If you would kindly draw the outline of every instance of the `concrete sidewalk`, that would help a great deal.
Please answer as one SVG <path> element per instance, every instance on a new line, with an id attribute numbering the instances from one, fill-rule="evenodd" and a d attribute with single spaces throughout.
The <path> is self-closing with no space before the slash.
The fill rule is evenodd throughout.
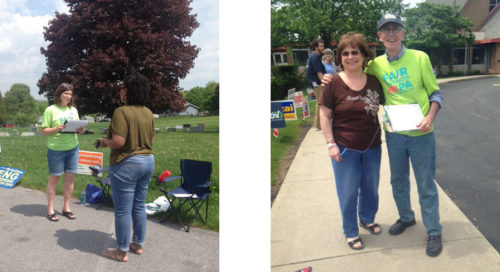
<path id="1" fill-rule="evenodd" d="M 439 186 L 440 213 L 443 230 L 443 252 L 437 257 L 433 258 L 426 256 L 426 233 L 422 222 L 414 178 L 411 172 L 411 202 L 415 213 L 417 224 L 398 236 L 388 235 L 388 228 L 399 218 L 392 195 L 389 165 L 384 136 L 382 136 L 383 143 L 379 195 L 379 209 L 375 220 L 382 226 L 382 234 L 375 236 L 360 227 L 360 236 L 365 244 L 365 248 L 359 252 L 349 248 L 344 237 L 339 206 L 335 188 L 333 171 L 322 133 L 311 128 L 303 141 L 293 161 L 272 207 L 271 214 L 271 272 L 292 272 L 311 265 L 314 272 L 331 271 L 480 271 L 500 271 L 500 255 L 449 198 Z"/>
<path id="2" fill-rule="evenodd" d="M 71 221 L 60 214 L 63 203 L 62 196 L 55 196 L 54 205 L 58 214 L 59 222 L 51 222 L 45 217 L 47 206 L 46 195 L 42 192 L 19 187 L 11 189 L 0 188 L 0 245 L 0 271 L 194 271 L 219 271 L 219 236 L 217 232 L 209 231 L 192 227 L 189 233 L 184 232 L 178 225 L 170 224 L 161 224 L 155 220 L 147 220 L 146 242 L 143 255 L 128 254 L 129 258 L 128 263 L 122 263 L 102 257 L 102 251 L 107 249 L 116 248 L 116 243 L 114 225 L 114 214 L 111 208 L 96 210 L 93 205 L 80 206 L 75 199 L 71 207 L 77 218 Z"/>

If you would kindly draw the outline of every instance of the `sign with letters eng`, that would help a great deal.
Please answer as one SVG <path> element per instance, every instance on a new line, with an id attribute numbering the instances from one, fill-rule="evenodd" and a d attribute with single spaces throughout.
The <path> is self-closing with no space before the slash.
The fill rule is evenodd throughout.
<path id="1" fill-rule="evenodd" d="M 25 170 L 22 170 L 4 166 L 0 166 L 0 187 L 11 188 L 15 187 L 14 186 L 21 177 L 25 172 Z"/>

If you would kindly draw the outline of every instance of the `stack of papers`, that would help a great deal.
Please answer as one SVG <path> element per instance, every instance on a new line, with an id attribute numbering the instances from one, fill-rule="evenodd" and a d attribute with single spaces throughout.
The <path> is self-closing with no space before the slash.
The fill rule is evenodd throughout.
<path id="1" fill-rule="evenodd" d="M 417 124 L 421 122 L 424 117 L 420 108 L 419 104 L 409 104 L 405 105 L 397 105 L 383 106 L 385 111 L 389 118 L 390 126 L 394 132 L 401 131 L 417 130 Z"/>

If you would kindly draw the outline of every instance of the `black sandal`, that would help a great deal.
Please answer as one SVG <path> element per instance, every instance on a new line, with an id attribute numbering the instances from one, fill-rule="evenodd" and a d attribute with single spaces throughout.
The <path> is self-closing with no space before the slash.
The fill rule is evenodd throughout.
<path id="1" fill-rule="evenodd" d="M 48 221 L 57 222 L 59 221 L 59 218 L 56 217 L 56 213 L 55 212 L 52 214 L 48 214 L 47 212 L 47 218 L 50 220 Z"/>
<path id="2" fill-rule="evenodd" d="M 372 234 L 375 235 L 379 235 L 382 231 L 382 229 L 379 224 L 376 224 L 376 223 L 370 226 L 369 226 L 366 224 L 360 222 L 360 227 L 361 227 L 367 230 Z M 375 232 L 375 228 L 378 227 L 380 230 L 377 232 Z"/>
<path id="3" fill-rule="evenodd" d="M 360 250 L 364 248 L 364 244 L 362 240 L 358 236 L 358 238 L 352 241 L 348 242 L 349 247 L 354 250 Z M 359 242 L 362 245 L 359 247 L 354 247 L 355 244 Z"/>
<path id="4" fill-rule="evenodd" d="M 67 212 L 63 210 L 62 215 L 66 217 L 71 220 L 73 220 L 77 217 L 71 212 Z"/>

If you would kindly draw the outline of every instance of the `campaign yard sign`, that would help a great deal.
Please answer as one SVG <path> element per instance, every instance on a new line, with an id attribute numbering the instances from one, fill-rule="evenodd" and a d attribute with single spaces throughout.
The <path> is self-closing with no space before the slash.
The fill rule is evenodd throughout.
<path id="1" fill-rule="evenodd" d="M 283 118 L 283 113 L 280 101 L 271 101 L 271 128 L 279 128 L 286 127 L 286 125 L 284 117 Z"/>
<path id="2" fill-rule="evenodd" d="M 289 100 L 293 100 L 295 96 L 296 89 L 294 88 L 290 89 L 288 91 L 287 99 Z"/>
<path id="3" fill-rule="evenodd" d="M 81 151 L 79 151 L 78 168 L 77 173 L 79 174 L 92 175 L 91 171 L 89 167 L 98 165 L 100 167 L 104 166 L 103 165 L 103 153 L 99 152 Z"/>
<path id="4" fill-rule="evenodd" d="M 283 114 L 285 121 L 293 120 L 297 120 L 296 110 L 295 108 L 295 104 L 294 100 L 283 100 L 279 102 L 281 102 L 281 106 Z"/>
<path id="5" fill-rule="evenodd" d="M 300 92 L 295 92 L 294 102 L 295 102 L 296 107 L 302 107 L 303 103 L 302 105 L 303 98 L 303 94 L 300 90 Z"/>
<path id="6" fill-rule="evenodd" d="M 309 110 L 308 101 L 306 97 L 303 97 L 302 104 L 303 105 L 302 108 L 302 118 L 303 120 L 308 117 L 310 116 Z"/>
<path id="7" fill-rule="evenodd" d="M 0 166 L 0 187 L 11 188 L 13 187 L 22 176 L 25 172 L 25 170 L 22 170 L 4 166 Z"/>

